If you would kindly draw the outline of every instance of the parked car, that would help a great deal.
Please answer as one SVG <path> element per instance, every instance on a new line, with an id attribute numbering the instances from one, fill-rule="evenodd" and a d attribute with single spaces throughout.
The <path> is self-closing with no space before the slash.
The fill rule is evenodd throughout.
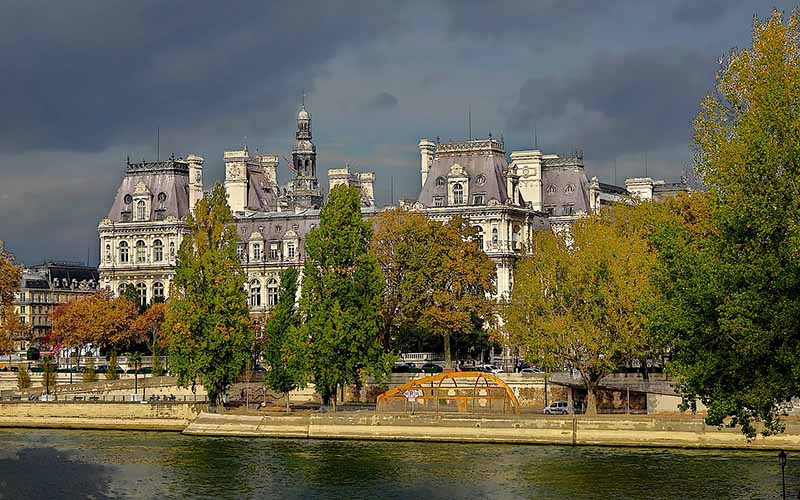
<path id="1" fill-rule="evenodd" d="M 503 370 L 491 364 L 485 364 L 481 366 L 481 371 L 494 374 L 503 373 Z"/>
<path id="2" fill-rule="evenodd" d="M 544 409 L 544 413 L 550 415 L 564 415 L 568 414 L 568 406 L 569 406 L 567 401 L 553 401 L 549 406 Z"/>
<path id="3" fill-rule="evenodd" d="M 527 367 L 520 370 L 520 373 L 525 374 L 536 374 L 543 373 L 545 372 L 541 369 L 536 367 Z"/>
<path id="4" fill-rule="evenodd" d="M 443 372 L 443 368 L 439 365 L 434 363 L 426 363 L 421 366 L 421 371 L 424 373 L 438 373 Z"/>

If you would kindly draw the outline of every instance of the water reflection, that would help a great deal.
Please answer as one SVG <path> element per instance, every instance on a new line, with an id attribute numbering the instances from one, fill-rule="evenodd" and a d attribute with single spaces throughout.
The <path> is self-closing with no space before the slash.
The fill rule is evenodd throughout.
<path id="1" fill-rule="evenodd" d="M 393 499 L 438 498 L 643 499 L 725 498 L 730 499 L 779 498 L 780 471 L 773 452 L 757 452 L 453 444 L 246 439 L 240 438 L 198 438 L 166 433 L 23 430 L 0 430 L 0 499 L 146 498 L 254 498 L 386 498 Z M 792 498 L 797 491 L 794 456 L 790 455 L 786 482 Z"/>

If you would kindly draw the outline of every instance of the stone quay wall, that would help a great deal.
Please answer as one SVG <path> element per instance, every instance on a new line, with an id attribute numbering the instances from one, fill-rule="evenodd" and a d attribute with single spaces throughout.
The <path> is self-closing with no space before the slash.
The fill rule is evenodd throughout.
<path id="1" fill-rule="evenodd" d="M 526 415 L 498 417 L 377 414 L 369 412 L 341 412 L 336 414 L 314 414 L 279 416 L 202 414 L 184 430 L 184 434 L 200 436 L 229 436 L 252 437 L 373 440 L 577 445 L 656 447 L 762 449 L 800 450 L 800 420 L 792 417 L 786 418 L 786 432 L 780 435 L 757 438 L 748 442 L 739 429 L 719 428 L 705 425 L 701 418 L 675 415 L 665 416 L 580 416 L 571 417 Z"/>
<path id="2" fill-rule="evenodd" d="M 198 403 L 131 403 L 39 402 L 35 403 L 21 402 L 0 403 L 0 427 L 21 427 L 75 429 L 159 430 L 164 431 L 182 431 L 190 422 L 207 409 L 207 405 Z"/>

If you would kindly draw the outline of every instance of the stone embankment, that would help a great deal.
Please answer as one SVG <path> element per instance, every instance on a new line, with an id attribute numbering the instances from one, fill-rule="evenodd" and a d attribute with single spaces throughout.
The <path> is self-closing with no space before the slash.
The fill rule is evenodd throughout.
<path id="1" fill-rule="evenodd" d="M 57 402 L 37 403 L 15 402 L 13 403 L 0 403 L 0 427 L 34 428 L 88 429 L 182 431 L 203 411 L 207 410 L 207 405 L 199 403 L 88 403 Z"/>
<path id="2" fill-rule="evenodd" d="M 280 416 L 200 414 L 183 432 L 188 435 L 287 438 L 337 439 L 457 442 L 662 447 L 761 449 L 800 450 L 800 420 L 791 416 L 786 421 L 786 432 L 781 435 L 747 441 L 739 429 L 720 429 L 705 424 L 701 418 L 686 416 L 665 415 L 633 416 L 578 416 L 574 417 L 536 416 L 481 417 L 475 416 L 393 415 L 368 412 L 344 412 L 336 414 L 315 414 Z"/>

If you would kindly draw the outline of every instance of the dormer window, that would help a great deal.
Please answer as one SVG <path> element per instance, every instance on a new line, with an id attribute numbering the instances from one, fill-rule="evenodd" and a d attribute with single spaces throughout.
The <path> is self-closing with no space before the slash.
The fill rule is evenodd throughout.
<path id="1" fill-rule="evenodd" d="M 462 184 L 457 182 L 453 184 L 453 190 L 452 188 L 453 196 L 453 205 L 460 205 L 464 204 L 464 188 Z"/>
<path id="2" fill-rule="evenodd" d="M 445 205 L 443 196 L 435 196 L 433 199 L 435 208 L 436 207 L 444 207 Z"/>
<path id="3" fill-rule="evenodd" d="M 485 203 L 485 194 L 481 193 L 473 195 L 473 204 L 476 205 L 484 205 Z"/>
<path id="4" fill-rule="evenodd" d="M 564 194 L 573 194 L 575 190 L 575 186 L 572 184 L 568 184 L 565 188 L 564 192 L 566 193 Z"/>
<path id="5" fill-rule="evenodd" d="M 552 195 L 556 193 L 556 186 L 551 184 L 547 188 L 547 194 L 548 194 Z"/>
<path id="6" fill-rule="evenodd" d="M 146 220 L 146 204 L 144 200 L 138 200 L 136 206 L 136 220 L 141 221 Z"/>
<path id="7" fill-rule="evenodd" d="M 257 260 L 255 261 L 261 260 L 262 256 L 261 245 L 261 243 L 257 242 L 253 242 L 252 245 L 253 256 L 253 260 Z"/>
<path id="8" fill-rule="evenodd" d="M 445 178 L 440 176 L 440 177 L 437 178 L 435 182 L 437 187 L 445 186 L 446 182 Z"/>

